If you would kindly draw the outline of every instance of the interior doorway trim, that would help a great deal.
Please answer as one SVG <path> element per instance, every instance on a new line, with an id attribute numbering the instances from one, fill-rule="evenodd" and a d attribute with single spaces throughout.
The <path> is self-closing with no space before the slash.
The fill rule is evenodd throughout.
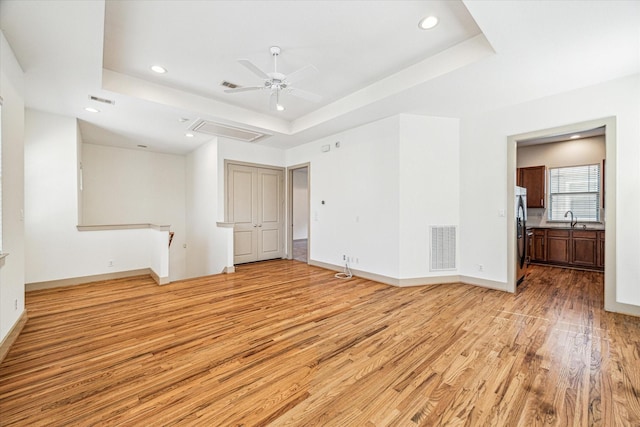
<path id="1" fill-rule="evenodd" d="M 311 166 L 309 162 L 287 167 L 287 217 L 287 259 L 293 259 L 293 225 L 293 179 L 294 171 L 306 168 L 307 170 L 307 196 L 308 212 L 309 214 L 307 220 L 307 264 L 309 264 L 310 259 L 311 233 L 311 226 L 310 207 L 311 203 L 310 199 L 311 177 Z"/>
<path id="2" fill-rule="evenodd" d="M 617 169 L 616 118 L 612 116 L 577 123 L 520 134 L 508 136 L 507 141 L 507 202 L 507 256 L 508 262 L 507 291 L 516 292 L 516 280 L 515 261 L 516 257 L 515 232 L 515 206 L 511 201 L 515 198 L 517 146 L 518 141 L 577 132 L 605 126 L 605 153 L 606 159 L 605 182 L 605 212 L 606 224 L 604 284 L 604 308 L 608 311 L 640 315 L 638 307 L 616 302 L 616 247 L 617 231 L 616 227 L 617 191 L 616 173 Z"/>

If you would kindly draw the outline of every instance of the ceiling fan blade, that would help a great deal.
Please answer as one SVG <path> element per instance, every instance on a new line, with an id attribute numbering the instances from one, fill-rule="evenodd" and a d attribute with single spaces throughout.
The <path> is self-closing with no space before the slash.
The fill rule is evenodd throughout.
<path id="1" fill-rule="evenodd" d="M 295 71 L 291 73 L 286 76 L 286 81 L 289 83 L 294 83 L 305 79 L 318 72 L 317 68 L 312 65 L 308 65 Z"/>
<path id="2" fill-rule="evenodd" d="M 239 59 L 238 62 L 244 66 L 258 76 L 263 79 L 268 80 L 270 77 L 263 71 L 250 61 L 247 59 Z"/>
<path id="3" fill-rule="evenodd" d="M 229 89 L 224 90 L 225 93 L 234 93 L 250 91 L 258 90 L 266 88 L 263 86 L 252 86 L 250 87 L 241 87 Z"/>
<path id="4" fill-rule="evenodd" d="M 287 90 L 290 94 L 299 98 L 314 102 L 318 102 L 322 100 L 322 96 L 319 95 L 314 93 L 299 89 L 289 87 Z"/>

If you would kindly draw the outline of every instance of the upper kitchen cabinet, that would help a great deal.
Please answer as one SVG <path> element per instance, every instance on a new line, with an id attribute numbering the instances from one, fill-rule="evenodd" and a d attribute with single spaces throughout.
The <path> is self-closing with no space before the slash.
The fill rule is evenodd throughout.
<path id="1" fill-rule="evenodd" d="M 546 180 L 546 166 L 535 166 L 531 167 L 518 168 L 517 173 L 517 185 L 527 189 L 527 208 L 545 208 Z"/>

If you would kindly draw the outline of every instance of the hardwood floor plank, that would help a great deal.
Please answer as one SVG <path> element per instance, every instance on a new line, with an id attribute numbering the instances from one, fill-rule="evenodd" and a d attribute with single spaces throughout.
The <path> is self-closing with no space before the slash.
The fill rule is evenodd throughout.
<path id="1" fill-rule="evenodd" d="M 281 260 L 239 266 L 234 274 L 197 278 L 159 287 L 147 276 L 30 292 L 25 297 L 30 319 L 0 367 L 0 426 L 172 425 L 377 426 L 640 426 L 640 319 L 603 311 L 603 273 L 535 266 L 515 295 L 459 284 L 396 288 L 358 278 L 344 281 L 334 278 L 332 272 L 298 262 Z"/>

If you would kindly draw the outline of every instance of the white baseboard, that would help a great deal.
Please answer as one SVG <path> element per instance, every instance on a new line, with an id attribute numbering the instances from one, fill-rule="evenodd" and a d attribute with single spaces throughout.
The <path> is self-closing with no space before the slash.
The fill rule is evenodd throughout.
<path id="1" fill-rule="evenodd" d="M 132 270 L 126 271 L 103 274 L 72 278 L 30 283 L 25 284 L 25 290 L 26 292 L 37 290 L 46 289 L 83 284 L 91 282 L 130 277 L 144 275 L 150 275 L 155 276 L 151 269 L 146 269 Z M 154 280 L 160 284 L 158 280 L 154 276 Z"/>
<path id="2" fill-rule="evenodd" d="M 8 353 L 11 347 L 18 337 L 25 325 L 28 319 L 27 313 L 26 309 L 25 309 L 14 325 L 4 339 L 0 343 L 0 362 L 1 364 Z"/>
<path id="3" fill-rule="evenodd" d="M 474 277 L 461 275 L 459 278 L 459 282 L 462 283 L 501 291 L 509 292 L 507 287 L 508 283 Z"/>
<path id="4" fill-rule="evenodd" d="M 170 281 L 169 277 L 160 277 L 153 269 L 149 269 L 149 273 L 154 280 L 158 285 L 165 285 L 170 283 Z"/>
<path id="5" fill-rule="evenodd" d="M 395 278 L 350 268 L 353 275 L 385 284 L 399 287 L 422 286 L 426 285 L 443 284 L 460 283 L 503 291 L 507 291 L 507 283 L 478 278 L 468 276 L 454 275 L 425 277 L 401 279 Z M 309 259 L 308 264 L 334 271 L 342 272 L 344 267 Z"/>

